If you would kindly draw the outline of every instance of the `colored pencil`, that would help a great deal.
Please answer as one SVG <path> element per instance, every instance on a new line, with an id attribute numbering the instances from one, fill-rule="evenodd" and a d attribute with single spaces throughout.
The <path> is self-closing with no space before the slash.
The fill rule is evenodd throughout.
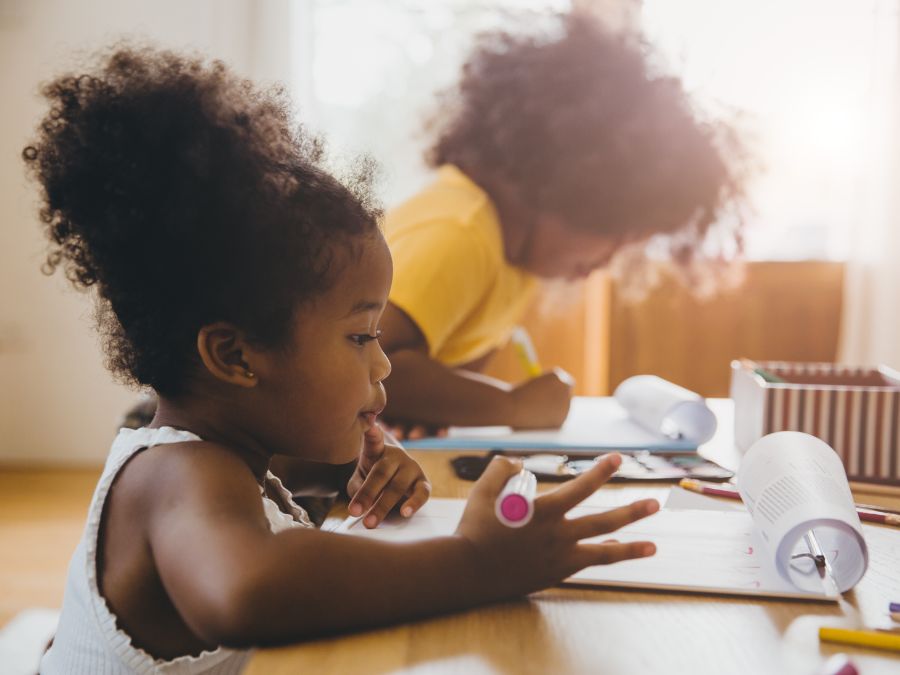
<path id="1" fill-rule="evenodd" d="M 527 331 L 522 326 L 517 326 L 513 330 L 510 338 L 516 353 L 526 373 L 531 377 L 536 377 L 542 374 L 542 370 L 538 360 L 535 348 Z"/>
<path id="2" fill-rule="evenodd" d="M 741 500 L 739 492 L 724 485 L 706 483 L 693 479 L 684 478 L 679 481 L 679 487 L 687 490 L 706 495 L 723 497 Z"/>
<path id="3" fill-rule="evenodd" d="M 877 512 L 885 513 L 890 514 L 900 515 L 900 510 L 891 508 L 874 505 L 860 503 L 856 503 L 855 506 L 859 509 L 865 509 Z"/>
<path id="4" fill-rule="evenodd" d="M 783 384 L 787 382 L 784 379 L 768 371 L 761 367 L 755 362 L 749 359 L 744 358 L 740 359 L 741 365 L 746 369 L 750 370 L 755 374 L 762 378 L 766 383 L 775 384 Z"/>
<path id="5" fill-rule="evenodd" d="M 900 652 L 900 634 L 865 630 L 855 630 L 843 628 L 822 626 L 819 630 L 819 637 L 821 641 L 895 651 Z"/>
<path id="6" fill-rule="evenodd" d="M 705 482 L 687 478 L 679 480 L 679 487 L 701 494 L 740 500 L 740 495 L 738 491 L 722 484 Z M 861 520 L 893 526 L 900 527 L 900 515 L 885 511 L 875 507 L 856 505 L 857 512 Z"/>
<path id="7" fill-rule="evenodd" d="M 859 509 L 858 507 L 857 512 L 861 520 L 866 521 L 884 524 L 896 527 L 900 527 L 900 516 L 893 514 L 870 510 L 871 509 Z"/>

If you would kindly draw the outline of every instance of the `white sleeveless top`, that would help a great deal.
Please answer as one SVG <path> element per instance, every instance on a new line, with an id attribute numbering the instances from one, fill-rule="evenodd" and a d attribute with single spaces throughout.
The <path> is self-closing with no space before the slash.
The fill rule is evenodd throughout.
<path id="1" fill-rule="evenodd" d="M 240 672 L 251 653 L 246 650 L 233 650 L 222 647 L 193 656 L 182 656 L 169 661 L 157 660 L 143 650 L 133 646 L 129 635 L 117 627 L 116 619 L 98 590 L 96 563 L 98 535 L 103 507 L 115 477 L 129 459 L 139 451 L 156 445 L 202 440 L 192 433 L 168 427 L 144 429 L 122 429 L 114 441 L 103 472 L 92 499 L 84 532 L 70 562 L 60 621 L 53 643 L 42 659 L 40 669 L 41 675 L 74 674 L 130 675 L 137 673 L 162 673 L 174 675 L 228 675 Z M 260 487 L 264 510 L 273 533 L 292 527 L 314 527 L 304 510 L 293 504 L 287 491 L 278 478 L 269 472 L 266 479 L 267 486 L 279 494 L 283 503 L 293 505 L 290 514 L 284 513 L 275 502 L 266 496 L 264 487 Z"/>

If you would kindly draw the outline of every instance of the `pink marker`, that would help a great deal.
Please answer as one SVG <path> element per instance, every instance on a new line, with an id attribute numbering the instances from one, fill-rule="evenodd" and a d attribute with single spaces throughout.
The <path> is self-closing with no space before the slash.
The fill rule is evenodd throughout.
<path id="1" fill-rule="evenodd" d="M 524 469 L 509 479 L 497 499 L 495 505 L 495 513 L 500 522 L 509 527 L 521 527 L 525 525 L 531 520 L 533 513 L 533 501 L 536 494 L 537 481 L 535 475 L 529 471 Z"/>

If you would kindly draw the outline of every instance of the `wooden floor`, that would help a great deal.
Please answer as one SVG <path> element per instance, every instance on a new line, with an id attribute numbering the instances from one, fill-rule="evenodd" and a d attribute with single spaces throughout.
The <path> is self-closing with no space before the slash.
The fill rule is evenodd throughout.
<path id="1" fill-rule="evenodd" d="M 97 469 L 37 470 L 0 469 L 0 626 L 5 625 L 19 610 L 36 606 L 57 608 L 61 606 L 67 566 L 71 555 L 81 536 L 89 503 L 101 471 Z"/>

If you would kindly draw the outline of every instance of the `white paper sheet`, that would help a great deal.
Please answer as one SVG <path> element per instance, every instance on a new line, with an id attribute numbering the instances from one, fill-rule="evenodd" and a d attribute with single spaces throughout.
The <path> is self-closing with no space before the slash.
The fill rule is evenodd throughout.
<path id="1" fill-rule="evenodd" d="M 508 426 L 468 427 L 450 427 L 447 436 L 405 441 L 404 445 L 410 449 L 471 448 L 525 449 L 563 450 L 568 452 L 610 450 L 692 451 L 712 438 L 717 426 L 716 416 L 699 395 L 655 376 L 643 375 L 626 379 L 617 389 L 614 397 L 573 397 L 568 415 L 561 428 L 518 431 Z"/>
<path id="2" fill-rule="evenodd" d="M 604 586 L 661 589 L 692 592 L 780 597 L 826 598 L 821 588 L 808 591 L 797 588 L 781 577 L 769 562 L 751 518 L 747 513 L 724 511 L 664 510 L 652 516 L 616 531 L 615 538 L 620 541 L 650 540 L 657 545 L 657 553 L 653 557 L 625 561 L 611 565 L 589 567 L 575 574 L 569 581 Z M 571 514 L 578 515 L 591 511 L 578 507 Z"/>
<path id="3" fill-rule="evenodd" d="M 459 499 L 431 498 L 411 520 L 392 513 L 377 529 L 371 530 L 364 528 L 360 517 L 348 517 L 332 531 L 338 533 L 350 534 L 394 541 L 407 541 L 447 535 L 454 532 L 463 512 L 466 501 Z M 581 504 L 596 511 L 605 511 L 623 506 L 644 499 L 657 499 L 661 504 L 665 502 L 670 488 L 654 486 L 651 487 L 613 488 L 598 490 Z"/>
<path id="4" fill-rule="evenodd" d="M 656 444 L 662 440 L 659 433 L 654 433 L 643 428 L 630 418 L 628 412 L 614 399 L 605 397 L 599 398 L 577 397 L 572 400 L 569 415 L 559 430 L 541 430 L 513 432 L 512 428 L 503 426 L 487 427 L 453 427 L 450 431 L 451 437 L 461 439 L 486 436 L 500 437 L 513 433 L 522 441 L 539 442 L 544 440 L 555 445 L 583 446 L 595 443 L 612 446 L 639 446 Z"/>
<path id="5" fill-rule="evenodd" d="M 507 426 L 471 427 L 451 427 L 446 437 L 404 441 L 404 446 L 411 449 L 448 448 L 486 448 L 562 450 L 569 453 L 581 451 L 592 452 L 617 449 L 628 450 L 646 449 L 653 450 L 694 451 L 698 445 L 691 440 L 670 438 L 658 432 L 654 433 L 643 427 L 630 417 L 627 411 L 613 397 L 575 397 L 572 401 L 568 416 L 561 428 L 524 431 L 516 431 Z"/>
<path id="6" fill-rule="evenodd" d="M 674 510 L 701 510 L 747 512 L 746 507 L 739 499 L 729 499 L 709 496 L 677 487 L 673 487 L 663 505 L 665 509 Z"/>
<path id="7" fill-rule="evenodd" d="M 636 423 L 652 433 L 675 439 L 685 439 L 700 445 L 713 437 L 716 429 L 716 417 L 707 406 L 703 398 L 693 392 L 654 375 L 637 375 L 624 380 L 615 390 L 614 397 Z"/>
<path id="8" fill-rule="evenodd" d="M 810 558 L 795 558 L 810 552 L 803 538 L 807 532 L 813 531 L 832 569 L 835 582 L 841 593 L 855 586 L 865 573 L 868 563 L 868 553 L 860 521 L 856 512 L 844 469 L 836 453 L 820 439 L 800 432 L 778 432 L 764 437 L 755 443 L 744 456 L 737 478 L 738 488 L 766 546 L 768 557 L 781 576 L 803 590 L 821 589 L 822 581 Z"/>
<path id="9" fill-rule="evenodd" d="M 832 449 L 819 439 L 799 432 L 780 432 L 761 439 L 748 452 L 738 473 L 738 487 L 744 502 L 715 506 L 707 501 L 698 504 L 676 490 L 668 498 L 669 508 L 615 532 L 615 538 L 621 541 L 650 540 L 658 546 L 654 557 L 583 569 L 567 581 L 575 583 L 715 593 L 836 600 L 810 557 L 804 534 L 813 531 L 827 559 L 838 590 L 843 592 L 858 584 L 868 567 L 868 549 L 841 462 Z M 348 519 L 337 531 L 393 541 L 406 541 L 449 534 L 455 530 L 466 504 L 463 500 L 432 499 L 413 519 L 391 518 L 375 530 L 367 530 L 355 519 Z M 599 512 L 648 497 L 663 500 L 665 488 L 602 489 L 570 512 L 570 517 Z"/>
<path id="10" fill-rule="evenodd" d="M 691 510 L 663 510 L 655 515 L 596 539 L 601 541 L 612 536 L 621 541 L 651 540 L 658 546 L 654 557 L 586 568 L 566 581 L 573 583 L 617 587 L 643 588 L 708 593 L 827 599 L 821 588 L 808 591 L 796 588 L 780 576 L 771 564 L 747 513 Z M 376 529 L 368 530 L 355 518 L 348 518 L 336 531 L 341 533 L 395 542 L 405 542 L 454 533 L 465 506 L 465 501 L 457 499 L 431 499 L 411 520 L 392 516 Z M 649 497 L 662 499 L 667 488 L 626 488 L 601 490 L 570 512 L 570 518 L 604 511 Z"/>

